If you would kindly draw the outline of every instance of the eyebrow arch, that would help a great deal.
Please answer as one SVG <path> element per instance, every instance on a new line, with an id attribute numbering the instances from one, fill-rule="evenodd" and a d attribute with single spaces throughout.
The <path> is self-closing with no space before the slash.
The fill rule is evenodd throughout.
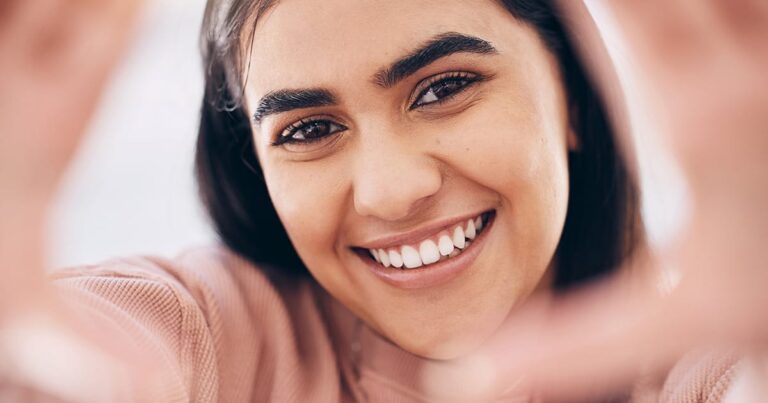
<path id="1" fill-rule="evenodd" d="M 336 97 L 329 91 L 325 89 L 289 89 L 271 92 L 261 98 L 252 119 L 258 125 L 268 116 L 293 110 L 298 109 L 317 107 L 321 106 L 336 105 L 337 101 Z"/>
<path id="2" fill-rule="evenodd" d="M 423 45 L 409 54 L 393 63 L 390 67 L 381 70 L 374 75 L 373 81 L 378 85 L 384 88 L 390 88 L 424 67 L 440 59 L 457 53 L 498 54 L 497 50 L 489 42 L 479 38 L 455 32 L 447 32 L 435 36 Z M 259 124 L 268 116 L 300 109 L 332 105 L 338 104 L 337 98 L 327 89 L 314 88 L 312 89 L 288 89 L 271 92 L 260 99 L 253 117 L 254 123 Z"/>
<path id="3" fill-rule="evenodd" d="M 454 32 L 445 32 L 434 37 L 423 45 L 406 56 L 395 62 L 388 68 L 381 70 L 374 75 L 373 82 L 384 88 L 390 88 L 424 67 L 440 59 L 456 53 L 499 54 L 490 42 L 476 37 Z"/>

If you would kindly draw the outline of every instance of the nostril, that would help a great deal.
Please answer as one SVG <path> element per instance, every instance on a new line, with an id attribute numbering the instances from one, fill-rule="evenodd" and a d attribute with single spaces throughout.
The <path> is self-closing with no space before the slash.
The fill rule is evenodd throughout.
<path id="1" fill-rule="evenodd" d="M 426 210 L 436 202 L 433 194 L 417 195 L 412 192 L 410 194 L 395 190 L 384 193 L 369 195 L 355 193 L 354 205 L 355 211 L 360 215 L 366 217 L 373 217 L 390 222 L 394 222 L 403 221 L 421 212 Z"/>
<path id="2" fill-rule="evenodd" d="M 353 193 L 354 207 L 360 215 L 379 218 L 388 221 L 397 221 L 405 219 L 423 208 L 441 190 L 443 179 L 439 168 L 426 154 L 415 152 L 411 146 L 407 149 L 403 147 L 389 147 L 380 144 L 373 152 L 364 152 L 357 155 L 359 163 L 354 166 Z"/>

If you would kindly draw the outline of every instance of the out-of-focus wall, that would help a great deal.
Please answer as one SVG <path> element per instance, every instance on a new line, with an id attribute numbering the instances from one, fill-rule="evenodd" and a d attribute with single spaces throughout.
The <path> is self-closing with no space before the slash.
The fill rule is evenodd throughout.
<path id="1" fill-rule="evenodd" d="M 149 3 L 135 43 L 118 71 L 91 126 L 89 134 L 65 181 L 52 221 L 52 263 L 55 267 L 94 262 L 115 256 L 142 254 L 158 254 L 170 257 L 187 247 L 213 242 L 215 238 L 196 196 L 192 170 L 193 153 L 202 91 L 201 66 L 198 53 L 198 32 L 205 0 L 154 0 Z M 644 213 L 652 237 L 657 244 L 665 242 L 678 226 L 686 210 L 685 194 L 673 166 L 658 146 L 655 129 L 639 103 L 632 103 L 632 119 L 636 130 L 644 188 Z M 619 72 L 631 97 L 638 95 L 632 78 L 633 67 L 612 27 L 611 19 L 599 0 L 586 0 L 604 30 L 607 42 L 619 66 Z"/>

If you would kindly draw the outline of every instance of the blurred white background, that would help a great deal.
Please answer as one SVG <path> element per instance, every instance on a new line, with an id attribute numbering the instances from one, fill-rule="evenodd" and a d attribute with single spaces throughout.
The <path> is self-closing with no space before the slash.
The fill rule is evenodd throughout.
<path id="1" fill-rule="evenodd" d="M 197 196 L 192 172 L 193 156 L 202 91 L 201 64 L 198 51 L 198 33 L 205 4 L 205 0 L 151 0 L 148 5 L 135 42 L 115 76 L 92 123 L 89 134 L 67 176 L 52 218 L 52 249 L 50 259 L 54 267 L 97 262 L 114 256 L 152 254 L 170 257 L 188 247 L 213 242 L 215 238 Z M 644 194 L 645 217 L 653 243 L 664 244 L 679 225 L 686 209 L 685 192 L 671 162 L 663 154 L 654 135 L 656 131 L 638 103 L 631 102 L 631 115 L 638 139 Z M 617 61 L 628 94 L 635 100 L 638 94 L 629 76 L 633 74 L 632 65 L 621 49 L 621 40 L 611 27 L 610 17 L 600 5 L 600 0 L 586 0 L 606 34 L 607 43 Z"/>

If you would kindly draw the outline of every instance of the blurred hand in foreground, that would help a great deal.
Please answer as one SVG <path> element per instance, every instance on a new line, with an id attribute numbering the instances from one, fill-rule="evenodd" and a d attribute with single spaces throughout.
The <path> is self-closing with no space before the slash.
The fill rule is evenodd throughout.
<path id="1" fill-rule="evenodd" d="M 638 262 L 642 273 L 658 272 L 661 266 L 680 269 L 683 279 L 669 294 L 660 293 L 654 282 L 617 277 L 564 296 L 546 296 L 535 299 L 513 314 L 504 327 L 485 347 L 462 362 L 426 376 L 433 388 L 460 381 L 466 390 L 493 395 L 515 384 L 554 399 L 588 399 L 622 390 L 642 373 L 662 374 L 686 352 L 696 349 L 727 346 L 765 357 L 768 350 L 768 247 L 768 17 L 768 2 L 761 0 L 615 0 L 599 3 L 611 11 L 624 38 L 632 63 L 643 76 L 634 78 L 639 83 L 647 110 L 663 130 L 662 138 L 679 163 L 692 193 L 693 209 L 688 227 L 664 254 Z M 564 0 L 559 3 L 582 50 L 582 56 L 612 106 L 624 105 L 616 93 L 617 81 L 606 53 L 595 27 L 582 2 Z M 768 382 L 768 367 L 764 361 L 763 386 Z M 627 121 L 615 121 L 618 127 L 627 127 Z M 629 144 L 628 133 L 623 133 L 622 143 Z"/>
<path id="2" fill-rule="evenodd" d="M 26 305 L 33 305 L 44 299 L 44 231 L 47 207 L 56 190 L 56 186 L 92 115 L 109 76 L 126 47 L 141 2 L 134 0 L 3 0 L 0 4 L 0 112 L 0 277 L 0 320 L 12 311 L 20 313 Z"/>
<path id="3" fill-rule="evenodd" d="M 126 401 L 125 394 L 139 400 L 157 378 L 143 363 L 128 345 L 101 333 L 102 328 L 88 333 L 56 299 L 45 278 L 46 227 L 47 209 L 55 193 L 57 185 L 86 128 L 111 73 L 127 45 L 141 2 L 137 0 L 1 0 L 0 6 L 0 273 L 0 401 Z"/>

